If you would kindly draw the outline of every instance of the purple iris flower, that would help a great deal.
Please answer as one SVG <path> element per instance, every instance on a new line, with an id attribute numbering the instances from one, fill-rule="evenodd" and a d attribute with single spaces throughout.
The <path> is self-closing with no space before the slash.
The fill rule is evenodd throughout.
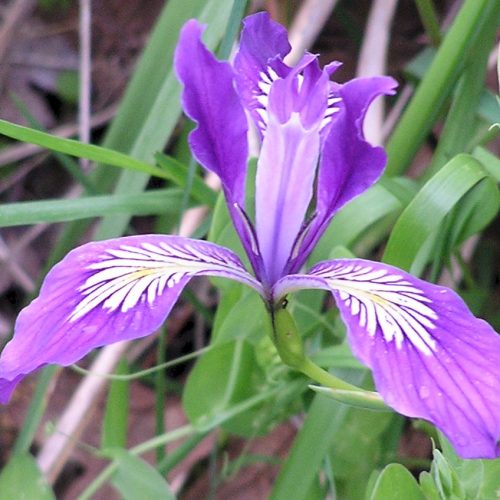
<path id="1" fill-rule="evenodd" d="M 190 135 L 190 146 L 199 163 L 220 177 L 229 212 L 253 271 L 249 272 L 233 251 L 212 243 L 168 235 L 133 236 L 86 244 L 72 251 L 48 273 L 39 296 L 19 314 L 14 336 L 0 356 L 0 401 L 7 402 L 16 384 L 28 373 L 46 364 L 71 365 L 96 347 L 151 334 L 162 324 L 190 278 L 203 275 L 227 277 L 253 287 L 262 297 L 271 313 L 281 307 L 287 294 L 306 287 L 331 291 L 347 327 L 349 341 L 356 356 L 372 369 L 376 386 L 386 403 L 404 415 L 430 420 L 447 436 L 462 457 L 497 457 L 500 431 L 500 338 L 488 324 L 472 315 L 462 300 L 451 290 L 422 281 L 392 266 L 360 259 L 340 259 L 321 262 L 302 275 L 300 270 L 336 211 L 378 180 L 387 161 L 383 148 L 371 146 L 363 137 L 363 119 L 370 102 L 379 95 L 393 93 L 396 83 L 389 77 L 358 78 L 341 85 L 329 79 L 339 65 L 334 62 L 321 69 L 316 55 L 307 53 L 295 67 L 286 66 L 283 59 L 290 49 L 285 29 L 263 13 L 246 18 L 234 65 L 216 60 L 201 42 L 203 28 L 193 19 L 183 27 L 175 56 L 175 69 L 184 86 L 183 101 L 185 113 L 199 125 Z M 256 173 L 255 214 L 248 214 L 245 204 L 248 151 L 248 114 L 255 125 L 262 143 Z"/>

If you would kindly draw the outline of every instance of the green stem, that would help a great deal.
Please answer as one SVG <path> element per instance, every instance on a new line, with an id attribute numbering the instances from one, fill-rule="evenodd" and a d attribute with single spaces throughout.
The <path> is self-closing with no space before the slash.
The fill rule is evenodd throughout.
<path id="1" fill-rule="evenodd" d="M 155 431 L 156 435 L 163 435 L 165 432 L 165 416 L 166 384 L 166 378 L 163 370 L 157 371 L 155 379 Z M 163 327 L 160 332 L 157 350 L 157 364 L 160 365 L 165 362 L 166 342 L 166 327 Z M 156 460 L 157 464 L 161 463 L 164 459 L 166 454 L 165 447 L 158 447 L 156 450 Z"/>
<path id="2" fill-rule="evenodd" d="M 228 410 L 220 412 L 211 419 L 205 419 L 204 425 L 201 425 L 201 418 L 198 426 L 188 425 L 184 426 L 160 436 L 157 436 L 134 447 L 128 451 L 134 455 L 139 455 L 182 438 L 186 437 L 192 434 L 207 433 L 235 416 L 245 412 L 256 405 L 268 399 L 275 398 L 278 393 L 284 390 L 282 387 L 276 387 L 272 389 L 258 394 L 232 407 Z M 113 460 L 93 481 L 78 498 L 78 500 L 89 500 L 94 493 L 108 480 L 116 470 L 118 466 L 118 462 Z"/>
<path id="3" fill-rule="evenodd" d="M 195 432 L 195 428 L 191 425 L 186 425 L 175 430 L 160 436 L 157 436 L 129 450 L 134 455 L 139 455 L 148 451 L 185 437 Z M 118 462 L 113 460 L 92 482 L 82 493 L 78 498 L 78 500 L 89 500 L 106 481 L 109 480 L 118 467 Z"/>
<path id="4" fill-rule="evenodd" d="M 85 369 L 75 364 L 69 367 L 76 372 L 86 376 L 88 375 L 106 378 L 108 380 L 134 380 L 143 377 L 188 361 L 192 359 L 196 358 L 209 351 L 214 347 L 208 346 L 175 359 L 144 370 L 138 371 L 128 375 L 110 374 L 99 373 Z"/>
<path id="5" fill-rule="evenodd" d="M 302 340 L 297 328 L 296 323 L 284 304 L 280 304 L 271 313 L 273 332 L 272 339 L 280 357 L 285 364 L 294 369 L 301 372 L 310 378 L 329 388 L 350 391 L 362 391 L 364 390 L 341 380 L 318 366 L 307 357 L 304 352 Z"/>
<path id="6" fill-rule="evenodd" d="M 160 473 L 164 475 L 168 473 L 179 463 L 208 435 L 208 431 L 195 434 L 187 439 L 174 450 L 166 456 L 162 462 L 157 464 L 157 468 Z"/>
<path id="7" fill-rule="evenodd" d="M 358 387 L 348 383 L 331 374 L 314 363 L 309 358 L 305 358 L 302 365 L 297 369 L 313 380 L 329 388 L 351 391 L 364 392 L 364 390 Z"/>
<path id="8" fill-rule="evenodd" d="M 416 6 L 418 10 L 420 18 L 428 36 L 433 46 L 438 47 L 441 42 L 441 33 L 439 25 L 435 8 L 432 0 L 416 0 Z"/>
<path id="9" fill-rule="evenodd" d="M 25 421 L 16 440 L 13 450 L 13 454 L 28 452 L 47 405 L 48 399 L 50 395 L 48 391 L 49 386 L 52 382 L 53 378 L 59 367 L 53 365 L 49 365 L 43 369 L 38 379 L 34 394 L 30 403 Z"/>

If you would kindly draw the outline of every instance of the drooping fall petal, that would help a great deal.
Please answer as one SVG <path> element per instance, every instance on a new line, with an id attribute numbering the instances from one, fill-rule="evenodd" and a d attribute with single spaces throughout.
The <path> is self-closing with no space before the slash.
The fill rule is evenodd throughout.
<path id="1" fill-rule="evenodd" d="M 377 389 L 388 404 L 404 415 L 427 419 L 436 425 L 450 440 L 459 454 L 465 458 L 493 458 L 499 455 L 498 440 L 500 436 L 500 337 L 486 322 L 473 316 L 459 296 L 450 289 L 425 282 L 391 266 L 359 259 L 342 259 L 318 263 L 306 275 L 293 275 L 283 278 L 274 288 L 277 297 L 298 288 L 323 288 L 332 292 L 348 330 L 348 337 L 355 355 L 372 369 Z"/>
<path id="2" fill-rule="evenodd" d="M 194 276 L 208 275 L 225 277 L 242 282 L 261 292 L 261 286 L 244 268 L 239 259 L 232 251 L 212 243 L 173 236 L 147 235 L 128 237 L 86 244 L 72 251 L 48 273 L 38 297 L 21 312 L 16 323 L 14 336 L 0 355 L 0 402 L 6 402 L 15 386 L 24 375 L 46 364 L 68 365 L 77 361 L 94 348 L 120 341 L 146 336 L 160 327 L 186 284 Z"/>

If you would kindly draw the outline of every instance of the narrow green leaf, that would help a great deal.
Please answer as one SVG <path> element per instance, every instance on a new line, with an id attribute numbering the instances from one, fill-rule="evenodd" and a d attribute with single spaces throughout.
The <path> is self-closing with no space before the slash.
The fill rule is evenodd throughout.
<path id="1" fill-rule="evenodd" d="M 500 3 L 496 0 L 466 0 L 439 49 L 431 65 L 388 143 L 387 148 L 389 162 L 386 171 L 386 175 L 397 175 L 403 173 L 408 166 L 432 127 L 446 99 L 449 95 L 467 60 L 469 49 L 475 42 L 484 29 L 486 24 L 497 23 L 500 13 Z"/>
<path id="2" fill-rule="evenodd" d="M 28 452 L 46 408 L 48 400 L 48 389 L 53 377 L 59 368 L 54 365 L 49 365 L 42 370 L 38 378 L 34 394 L 31 399 L 30 404 L 26 413 L 26 418 L 17 437 L 13 450 L 14 455 Z"/>
<path id="3" fill-rule="evenodd" d="M 309 385 L 309 388 L 314 391 L 341 403 L 358 408 L 377 411 L 392 411 L 383 401 L 381 397 L 378 393 L 370 391 L 353 391 L 329 388 L 321 386 Z"/>
<path id="4" fill-rule="evenodd" d="M 351 415 L 353 409 L 320 395 L 316 395 L 308 411 L 307 415 L 300 431 L 297 435 L 293 445 L 273 487 L 270 497 L 271 500 L 307 500 L 307 496 L 324 458 L 330 448 L 343 424 Z M 357 372 L 349 381 L 354 384 L 361 385 L 368 379 L 367 372 Z"/>
<path id="5" fill-rule="evenodd" d="M 85 190 L 87 194 L 91 195 L 93 194 L 97 194 L 95 187 L 89 178 L 76 161 L 66 155 L 54 151 L 54 156 L 58 161 L 78 183 L 80 183 Z M 13 92 L 11 96 L 15 104 L 27 121 L 30 127 L 43 132 L 47 132 L 31 113 L 28 106 Z"/>
<path id="6" fill-rule="evenodd" d="M 0 134 L 25 142 L 39 145 L 50 150 L 86 159 L 121 168 L 142 172 L 147 174 L 165 179 L 169 179 L 168 173 L 160 168 L 151 165 L 145 162 L 114 150 L 90 144 L 85 144 L 73 139 L 61 138 L 48 133 L 11 123 L 4 120 L 0 120 Z"/>
<path id="7" fill-rule="evenodd" d="M 31 455 L 27 454 L 13 455 L 5 467 L 1 470 L 0 477 L 0 500 L 55 500 L 55 496 L 50 488 L 47 484 L 35 461 Z"/>
<path id="8" fill-rule="evenodd" d="M 153 161 L 155 153 L 163 149 L 172 133 L 181 113 L 180 96 L 180 85 L 173 70 L 173 54 L 180 29 L 189 18 L 195 17 L 208 25 L 204 35 L 204 40 L 209 48 L 214 49 L 223 36 L 233 3 L 225 0 L 169 0 L 151 36 L 151 42 L 146 50 L 122 103 L 119 113 L 113 123 L 105 142 L 105 146 L 127 152 L 132 156 L 147 161 Z M 131 194 L 141 192 L 148 182 L 149 176 L 144 173 L 127 171 L 121 174 L 115 189 L 116 194 Z M 128 224 L 129 216 L 123 215 L 103 219 L 96 233 L 98 239 L 122 234 Z"/>
<path id="9" fill-rule="evenodd" d="M 473 156 L 481 162 L 484 167 L 495 180 L 498 183 L 500 183 L 500 159 L 496 156 L 486 149 L 482 147 L 476 147 L 473 152 Z"/>
<path id="10" fill-rule="evenodd" d="M 165 370 L 158 370 L 155 374 L 155 378 L 154 382 L 155 388 L 155 435 L 161 435 L 165 433 L 165 418 L 167 387 L 167 382 Z M 164 324 L 160 330 L 156 350 L 156 362 L 157 366 L 163 365 L 166 361 L 167 337 L 167 328 Z M 157 465 L 164 461 L 166 455 L 166 451 L 165 447 L 158 447 L 156 450 L 156 463 Z"/>
<path id="11" fill-rule="evenodd" d="M 248 1 L 249 0 L 234 0 L 232 9 L 229 18 L 224 36 L 217 52 L 217 56 L 221 59 L 229 59 L 234 42 L 234 41 L 240 28 L 241 23 Z"/>
<path id="12" fill-rule="evenodd" d="M 480 182 L 485 179 L 492 182 L 480 163 L 471 156 L 467 155 L 458 155 L 449 162 L 432 178 L 428 181 L 400 216 L 392 232 L 384 254 L 384 261 L 407 270 L 411 270 L 415 260 L 421 249 L 433 232 L 438 230 L 445 217 L 460 201 L 464 195 Z"/>
<path id="13" fill-rule="evenodd" d="M 186 188 L 188 181 L 188 167 L 172 157 L 158 152 L 155 156 L 156 161 L 163 170 L 168 173 L 169 179 L 180 187 L 182 188 Z M 214 207 L 217 199 L 217 193 L 216 193 L 204 183 L 203 179 L 197 175 L 194 175 L 192 179 L 192 184 L 190 192 L 193 198 L 202 203 L 212 208 Z"/>
<path id="14" fill-rule="evenodd" d="M 478 129 L 478 121 L 470 118 L 475 115 L 485 83 L 488 61 L 491 49 L 494 44 L 495 36 L 499 24 L 491 22 L 485 24 L 484 28 L 471 48 L 469 56 L 469 61 L 458 82 L 448 114 L 436 149 L 433 156 L 431 164 L 425 171 L 423 178 L 428 179 L 453 157 L 461 152 L 468 152 L 467 148 Z M 465 122 L 469 126 L 464 126 Z"/>
<path id="15" fill-rule="evenodd" d="M 215 347 L 198 359 L 197 363 L 191 371 L 184 389 L 182 403 L 187 416 L 194 425 L 201 425 L 206 421 L 219 416 L 226 410 L 258 393 L 259 372 L 252 347 L 246 341 L 239 340 L 232 342 L 227 342 Z M 252 410 L 234 420 L 225 423 L 225 428 L 240 434 L 249 434 L 248 430 L 253 431 L 252 422 L 255 414 Z"/>
<path id="16" fill-rule="evenodd" d="M 384 179 L 384 183 L 379 183 L 373 186 L 367 191 L 344 207 L 334 218 L 323 236 L 314 250 L 310 261 L 315 262 L 332 258 L 331 252 L 333 247 L 342 246 L 349 248 L 375 224 L 386 217 L 396 217 L 416 194 L 416 188 L 414 184 L 402 179 Z"/>
<path id="17" fill-rule="evenodd" d="M 176 498 L 169 485 L 158 471 L 146 462 L 126 450 L 117 449 L 112 453 L 118 466 L 111 479 L 111 484 L 120 492 L 122 500 L 136 500 L 141 498 L 151 500 L 174 500 Z"/>
<path id="18" fill-rule="evenodd" d="M 404 498 L 406 500 L 425 500 L 425 497 L 417 482 L 410 472 L 402 464 L 389 464 L 382 472 L 378 478 L 369 500 L 400 500 Z"/>
<path id="19" fill-rule="evenodd" d="M 457 246 L 473 235 L 485 228 L 495 217 L 498 212 L 500 205 L 500 194 L 498 188 L 492 180 L 488 178 L 486 180 L 479 183 L 470 190 L 462 199 L 449 219 L 449 228 L 446 232 L 447 240 L 445 248 L 448 254 L 451 254 Z"/>
<path id="20" fill-rule="evenodd" d="M 182 191 L 178 189 L 166 189 L 150 191 L 133 195 L 106 195 L 64 200 L 48 200 L 29 202 L 19 202 L 10 204 L 0 205 L 0 227 L 4 227 L 42 223 L 48 223 L 77 220 L 106 216 L 112 214 L 153 215 L 167 213 L 174 214 L 178 212 L 182 195 Z"/>
<path id="21" fill-rule="evenodd" d="M 432 62 L 436 54 L 436 50 L 430 47 L 426 47 L 416 55 L 404 69 L 405 77 L 417 85 L 424 77 Z M 496 96 L 488 88 L 483 88 L 480 95 L 479 104 L 475 112 L 477 117 L 488 123 L 500 122 L 500 108 Z M 467 121 L 472 117 L 469 116 Z"/>
<path id="22" fill-rule="evenodd" d="M 435 7 L 432 0 L 416 0 L 416 4 L 419 14 L 420 18 L 428 36 L 434 46 L 438 46 L 441 42 L 441 34 L 436 12 Z"/>
<path id="23" fill-rule="evenodd" d="M 102 429 L 101 449 L 116 448 L 124 448 L 127 443 L 127 433 L 129 405 L 129 382 L 125 380 L 112 380 L 108 394 Z M 118 364 L 115 373 L 121 375 L 128 374 L 128 364 L 123 358 Z"/>

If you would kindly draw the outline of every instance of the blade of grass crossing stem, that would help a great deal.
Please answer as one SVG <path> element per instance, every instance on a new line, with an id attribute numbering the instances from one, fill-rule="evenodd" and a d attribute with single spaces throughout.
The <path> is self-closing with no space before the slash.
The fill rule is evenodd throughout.
<path id="1" fill-rule="evenodd" d="M 320 395 L 316 395 L 309 409 L 302 427 L 296 437 L 293 445 L 276 480 L 270 496 L 270 500 L 307 500 L 308 493 L 319 471 L 324 459 L 344 421 L 348 419 L 353 409 L 347 406 Z M 368 373 L 365 371 L 357 373 L 351 380 L 352 384 L 360 386 L 369 379 Z"/>
<path id="2" fill-rule="evenodd" d="M 484 86 L 489 56 L 493 46 L 499 21 L 495 22 L 485 23 L 484 29 L 477 38 L 470 51 L 466 66 L 456 88 L 448 115 L 430 166 L 425 172 L 423 178 L 428 179 L 433 175 L 448 161 L 457 154 L 469 151 L 465 150 L 477 131 L 478 122 L 475 116 Z"/>
<path id="3" fill-rule="evenodd" d="M 426 241 L 440 226 L 446 215 L 459 203 L 463 196 L 481 181 L 494 182 L 479 162 L 470 155 L 458 155 L 449 162 L 433 177 L 427 182 L 403 212 L 396 223 L 390 237 L 385 251 L 383 260 L 388 263 L 416 273 L 414 262 Z"/>
<path id="4" fill-rule="evenodd" d="M 279 392 L 287 389 L 295 390 L 296 383 L 289 383 L 286 388 L 280 387 L 267 390 L 249 398 L 233 406 L 229 409 L 220 412 L 212 418 L 207 419 L 202 425 L 195 427 L 189 424 L 166 433 L 160 436 L 157 436 L 134 447 L 129 450 L 133 455 L 139 455 L 156 448 L 189 436 L 195 434 L 203 434 L 213 431 L 216 427 L 266 400 L 271 400 L 276 397 Z M 91 498 L 105 482 L 109 480 L 117 467 L 116 461 L 113 461 L 91 482 L 78 498 L 78 500 L 87 500 Z"/>
<path id="5" fill-rule="evenodd" d="M 188 456 L 191 451 L 208 435 L 208 432 L 194 434 L 193 436 L 188 438 L 178 446 L 170 453 L 166 456 L 165 456 L 163 461 L 157 465 L 158 471 L 164 475 L 169 473 L 175 466 Z"/>
<path id="6" fill-rule="evenodd" d="M 195 176 L 196 176 L 197 164 L 196 160 L 192 156 L 188 164 L 187 179 L 185 188 L 181 205 L 181 209 L 180 214 L 178 225 L 180 227 L 182 223 L 182 218 L 187 208 L 187 205 Z"/>
<path id="7" fill-rule="evenodd" d="M 165 64 L 168 69 L 162 82 L 158 89 L 149 109 L 145 116 L 140 130 L 134 140 L 130 142 L 128 152 L 133 156 L 148 161 L 152 160 L 156 151 L 163 149 L 172 132 L 181 112 L 179 97 L 180 93 L 180 85 L 176 78 L 172 66 L 172 57 L 170 53 Z M 186 3 L 196 7 L 196 16 L 201 21 L 209 24 L 203 38 L 208 47 L 213 49 L 219 42 L 225 30 L 233 2 L 223 0 L 213 0 L 209 2 L 202 2 L 198 0 L 175 0 L 167 3 L 166 9 L 173 5 L 181 10 L 175 12 L 175 17 L 170 28 L 172 34 L 171 47 L 175 45 L 180 28 L 191 15 L 186 16 Z M 116 186 L 115 193 L 130 194 L 139 192 L 143 190 L 148 180 L 148 175 L 130 172 L 123 172 Z M 98 238 L 111 233 L 116 236 L 122 233 L 129 219 L 125 216 L 104 218 L 96 233 Z M 122 139 L 113 140 L 109 138 L 104 144 L 108 145 L 123 147 Z M 135 107 L 136 103 L 126 101 L 126 104 Z M 142 90 L 149 88 L 149 83 Z"/>
<path id="8" fill-rule="evenodd" d="M 470 49 L 487 25 L 491 23 L 497 23 L 500 15 L 500 2 L 496 0 L 466 0 L 441 45 L 428 71 L 423 79 L 388 143 L 387 148 L 389 160 L 385 175 L 398 175 L 405 171 L 428 134 L 453 86 L 463 68 Z"/>

